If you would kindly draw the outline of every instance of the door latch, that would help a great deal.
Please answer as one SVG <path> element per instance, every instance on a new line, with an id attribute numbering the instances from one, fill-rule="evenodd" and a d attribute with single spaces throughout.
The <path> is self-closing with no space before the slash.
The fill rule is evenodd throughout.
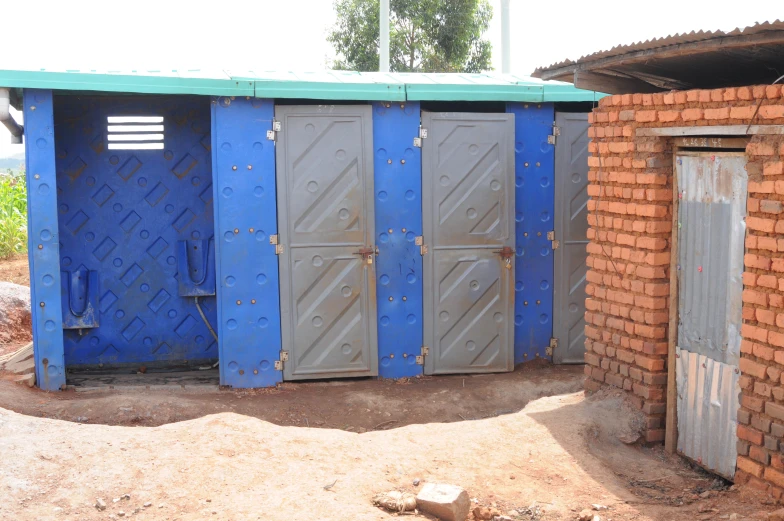
<path id="1" fill-rule="evenodd" d="M 511 269 L 512 265 L 512 258 L 515 253 L 514 249 L 508 246 L 504 246 L 501 250 L 497 250 L 493 252 L 500 255 L 503 260 L 505 268 Z"/>
<path id="2" fill-rule="evenodd" d="M 373 263 L 373 255 L 377 255 L 377 249 L 374 247 L 364 247 L 353 253 L 362 257 L 363 261 L 370 265 Z"/>

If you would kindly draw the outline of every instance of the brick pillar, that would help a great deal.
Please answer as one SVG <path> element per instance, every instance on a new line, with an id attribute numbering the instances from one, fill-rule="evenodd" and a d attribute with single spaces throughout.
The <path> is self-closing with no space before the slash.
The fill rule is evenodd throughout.
<path id="1" fill-rule="evenodd" d="M 606 384 L 629 391 L 635 403 L 647 416 L 646 440 L 650 442 L 663 440 L 665 406 L 670 247 L 672 227 L 672 153 L 665 138 L 634 138 L 634 131 L 638 124 L 657 120 L 657 111 L 645 109 L 644 101 L 653 101 L 652 95 L 628 95 L 605 98 L 592 117 L 589 165 L 589 230 L 586 317 L 586 390 L 596 390 Z M 619 107 L 625 98 L 634 105 Z"/>

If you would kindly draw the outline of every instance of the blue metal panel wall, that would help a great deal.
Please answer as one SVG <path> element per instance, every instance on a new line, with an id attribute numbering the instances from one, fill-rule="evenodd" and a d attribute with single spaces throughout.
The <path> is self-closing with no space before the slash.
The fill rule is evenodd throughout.
<path id="1" fill-rule="evenodd" d="M 210 111 L 208 98 L 191 96 L 61 97 L 55 98 L 58 206 L 60 231 L 60 262 L 64 280 L 63 301 L 66 314 L 64 338 L 66 364 L 164 363 L 168 365 L 189 361 L 200 363 L 218 358 L 217 344 L 201 318 L 193 298 L 179 293 L 181 281 L 214 276 L 214 255 L 193 257 L 185 272 L 178 271 L 177 255 L 188 255 L 181 240 L 207 254 L 214 234 L 212 172 L 210 152 Z M 111 116 L 163 116 L 164 150 L 108 150 L 107 118 Z M 204 295 L 200 305 L 214 327 L 216 320 L 215 297 Z M 85 298 L 96 312 L 77 316 Z"/>
<path id="2" fill-rule="evenodd" d="M 270 244 L 269 236 L 277 233 L 277 224 L 274 141 L 267 141 L 266 132 L 272 128 L 274 105 L 271 100 L 221 97 L 213 100 L 212 125 L 215 214 L 217 271 L 218 275 L 218 319 L 220 326 L 220 362 L 221 384 L 241 388 L 272 386 L 281 381 L 282 373 L 273 367 L 281 349 L 278 264 L 274 246 Z"/>
<path id="3" fill-rule="evenodd" d="M 422 374 L 422 366 L 416 365 L 415 358 L 420 354 L 423 339 L 422 304 L 422 258 L 414 237 L 422 234 L 421 169 L 421 149 L 413 146 L 413 138 L 417 136 L 420 122 L 420 106 L 417 102 L 400 103 L 378 102 L 373 104 L 374 159 L 375 179 L 375 226 L 378 246 L 377 269 L 379 376 L 387 378 L 397 378 Z"/>
<path id="4" fill-rule="evenodd" d="M 65 369 L 60 288 L 59 235 L 58 226 L 54 128 L 52 91 L 46 90 L 26 89 L 24 93 L 24 116 L 27 184 L 28 188 L 28 242 L 30 267 L 31 301 L 36 377 L 39 387 L 47 391 L 58 390 L 65 385 Z"/>
<path id="5" fill-rule="evenodd" d="M 547 232 L 554 229 L 554 146 L 547 143 L 547 136 L 551 134 L 554 123 L 554 107 L 553 103 L 533 104 L 509 103 L 506 111 L 515 114 L 516 255 L 515 308 L 515 364 L 545 356 L 552 332 L 553 290 L 553 258 L 551 244 L 547 239 Z"/>

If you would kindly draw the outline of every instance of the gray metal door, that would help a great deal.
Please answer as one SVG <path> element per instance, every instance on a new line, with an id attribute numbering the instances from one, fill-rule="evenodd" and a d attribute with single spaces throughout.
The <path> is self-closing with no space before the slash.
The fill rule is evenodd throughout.
<path id="1" fill-rule="evenodd" d="M 553 351 L 553 361 L 558 364 L 573 363 L 584 363 L 585 341 L 584 329 L 586 272 L 586 265 L 588 181 L 588 119 L 585 113 L 556 113 L 556 124 L 560 129 L 560 135 L 557 139 L 555 154 L 555 213 L 554 224 L 555 238 L 559 243 L 554 252 L 554 304 L 553 337 L 557 339 L 558 345 Z"/>
<path id="2" fill-rule="evenodd" d="M 508 371 L 513 369 L 514 249 L 514 114 L 427 113 L 423 111 L 422 122 L 429 135 L 423 140 L 423 201 L 424 241 L 429 251 L 424 255 L 424 336 L 429 352 L 425 358 L 425 374 Z"/>
<path id="3" fill-rule="evenodd" d="M 740 389 L 738 384 L 741 337 L 747 186 L 746 158 L 744 153 L 684 152 L 676 154 L 676 171 L 679 194 L 678 215 L 678 330 L 676 367 L 678 451 L 707 468 L 731 480 L 735 473 L 737 453 L 737 417 Z"/>
<path id="4" fill-rule="evenodd" d="M 279 254 L 284 380 L 332 377 L 373 376 L 378 374 L 376 318 L 375 267 L 372 241 L 374 236 L 372 137 L 371 106 L 278 106 L 274 114 L 282 129 L 277 133 L 276 154 L 278 217 L 282 250 Z"/>

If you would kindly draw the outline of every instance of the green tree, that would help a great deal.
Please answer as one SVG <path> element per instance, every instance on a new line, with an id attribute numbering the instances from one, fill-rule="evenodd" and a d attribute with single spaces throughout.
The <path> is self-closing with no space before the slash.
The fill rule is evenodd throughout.
<path id="1" fill-rule="evenodd" d="M 478 72 L 490 70 L 492 47 L 489 41 L 482 39 L 492 17 L 492 8 L 487 0 L 390 0 L 390 70 L 394 72 Z M 328 38 L 339 57 L 331 66 L 339 70 L 377 71 L 379 62 L 379 0 L 334 0 L 337 20 Z"/>

